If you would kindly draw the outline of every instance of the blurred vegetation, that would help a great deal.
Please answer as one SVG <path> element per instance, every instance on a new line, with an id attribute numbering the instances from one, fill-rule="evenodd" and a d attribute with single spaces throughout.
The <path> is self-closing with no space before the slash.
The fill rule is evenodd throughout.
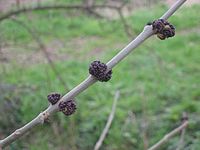
<path id="1" fill-rule="evenodd" d="M 104 126 L 111 109 L 114 94 L 118 88 L 121 94 L 115 117 L 111 128 L 102 148 L 106 150 L 135 149 L 139 150 L 144 149 L 144 134 L 150 146 L 157 142 L 162 136 L 176 127 L 180 124 L 181 113 L 186 112 L 189 114 L 190 124 L 186 131 L 184 147 L 184 150 L 196 150 L 200 149 L 200 91 L 199 83 L 200 67 L 199 69 L 200 58 L 199 51 L 200 47 L 199 43 L 200 37 L 199 23 L 200 17 L 197 13 L 200 9 L 200 5 L 193 5 L 195 6 L 181 8 L 175 15 L 170 18 L 170 22 L 176 26 L 176 36 L 165 41 L 161 41 L 154 37 L 150 38 L 113 69 L 113 77 L 111 81 L 107 83 L 97 83 L 88 89 L 77 97 L 78 109 L 76 113 L 72 116 L 67 118 L 61 113 L 54 115 L 51 123 L 32 130 L 33 131 L 10 146 L 11 150 L 26 149 L 33 150 L 64 149 L 77 150 L 75 149 L 87 150 L 93 148 Z M 26 29 L 15 22 L 11 19 L 7 19 L 0 23 L 0 38 L 2 54 L 0 55 L 6 59 L 1 61 L 0 70 L 0 87 L 2 87 L 0 93 L 0 136 L 6 136 L 18 127 L 33 119 L 36 115 L 47 107 L 48 103 L 46 99 L 46 95 L 51 92 L 56 91 L 64 94 L 78 84 L 88 76 L 88 66 L 91 61 L 99 59 L 106 62 L 110 59 L 126 45 L 130 40 L 126 35 L 122 24 L 119 19 L 114 20 L 98 19 L 87 15 L 79 11 L 52 11 L 38 11 L 20 15 L 15 17 L 26 24 L 38 34 L 46 46 L 54 63 L 60 75 L 66 82 L 67 87 L 63 87 L 56 75 L 45 59 L 38 46 Z M 168 6 L 161 5 L 150 8 L 144 8 L 137 11 L 125 18 L 133 29 L 135 36 L 143 29 L 144 24 L 153 20 L 163 14 L 166 10 Z M 164 150 L 174 150 L 178 144 L 179 136 L 176 136 L 161 148 Z"/>

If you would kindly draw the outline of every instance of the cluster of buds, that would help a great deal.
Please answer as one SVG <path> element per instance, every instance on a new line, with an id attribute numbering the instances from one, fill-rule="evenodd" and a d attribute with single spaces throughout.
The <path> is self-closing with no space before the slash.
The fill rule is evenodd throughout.
<path id="1" fill-rule="evenodd" d="M 73 114 L 75 112 L 76 108 L 76 104 L 74 100 L 75 99 L 71 99 L 67 101 L 61 101 L 58 106 L 60 111 L 61 111 L 66 115 L 68 116 Z"/>
<path id="2" fill-rule="evenodd" d="M 167 38 L 172 37 L 175 35 L 175 27 L 167 21 L 163 19 L 160 19 L 153 21 L 152 26 L 155 33 L 159 39 L 163 40 Z"/>
<path id="3" fill-rule="evenodd" d="M 47 98 L 49 102 L 53 105 L 54 105 L 60 100 L 61 96 L 61 94 L 57 93 L 52 93 L 48 94 Z"/>
<path id="4" fill-rule="evenodd" d="M 89 69 L 89 73 L 95 77 L 96 77 L 96 79 L 102 82 L 106 82 L 110 80 L 112 76 L 112 70 L 107 71 L 107 65 L 103 63 L 102 63 L 99 61 L 93 61 L 90 65 Z"/>
<path id="5" fill-rule="evenodd" d="M 75 112 L 76 108 L 76 104 L 74 100 L 72 99 L 69 100 L 65 102 L 66 101 L 61 101 L 58 105 L 60 111 L 61 111 L 66 115 L 68 116 L 73 114 Z M 48 95 L 47 98 L 49 102 L 53 105 L 55 105 L 61 98 L 61 94 L 57 93 L 52 93 Z"/>

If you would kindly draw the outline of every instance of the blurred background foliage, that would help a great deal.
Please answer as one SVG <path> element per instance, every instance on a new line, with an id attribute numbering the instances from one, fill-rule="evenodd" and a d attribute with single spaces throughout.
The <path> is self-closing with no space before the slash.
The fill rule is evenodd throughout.
<path id="1" fill-rule="evenodd" d="M 115 93 L 118 89 L 121 94 L 112 126 L 103 144 L 102 149 L 107 150 L 135 149 L 140 150 L 145 149 L 155 143 L 167 133 L 179 125 L 182 112 L 188 112 L 190 124 L 186 131 L 183 150 L 200 150 L 200 77 L 200 55 L 199 51 L 200 31 L 199 17 L 200 3 L 193 4 L 187 3 L 168 20 L 176 26 L 176 37 L 162 41 L 154 37 L 150 38 L 113 69 L 113 76 L 111 81 L 107 83 L 97 83 L 82 93 L 77 98 L 78 108 L 76 113 L 71 117 L 67 117 L 60 113 L 52 116 L 51 121 L 43 126 L 35 128 L 28 134 L 12 144 L 8 149 L 15 150 L 46 150 L 50 149 L 61 150 L 87 150 L 93 148 L 104 127 L 111 109 Z M 118 15 L 115 10 L 95 10 L 101 17 L 97 17 L 94 13 L 78 9 L 74 10 L 63 10 L 56 9 L 27 12 L 12 16 L 0 22 L 0 138 L 4 137 L 19 127 L 31 120 L 40 112 L 48 106 L 46 95 L 52 92 L 59 92 L 64 94 L 78 84 L 87 77 L 89 63 L 94 60 L 108 61 L 142 31 L 144 24 L 161 16 L 169 7 L 168 3 L 154 0 L 138 1 L 127 0 L 122 10 L 125 23 Z M 14 10 L 20 9 L 24 7 L 56 5 L 86 5 L 90 1 L 74 0 L 61 0 L 15 1 L 0 0 L 0 16 Z M 163 145 L 162 150 L 175 150 L 179 140 L 179 135 L 170 140 L 168 144 Z M 94 4 L 118 5 L 125 1 L 95 0 Z"/>

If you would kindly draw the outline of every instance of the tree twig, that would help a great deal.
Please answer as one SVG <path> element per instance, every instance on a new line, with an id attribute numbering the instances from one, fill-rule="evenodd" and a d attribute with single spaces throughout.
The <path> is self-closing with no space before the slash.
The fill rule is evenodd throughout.
<path id="1" fill-rule="evenodd" d="M 115 66 L 123 59 L 132 51 L 155 33 L 154 32 L 152 29 L 152 26 L 148 26 L 150 25 L 146 26 L 145 26 L 143 31 L 131 42 L 115 56 L 107 63 L 108 70 L 112 69 Z M 90 75 L 86 78 L 86 79 L 70 91 L 62 97 L 58 103 L 54 105 L 50 105 L 46 110 L 44 110 L 42 114 L 46 114 L 50 115 L 58 111 L 58 104 L 62 101 L 67 101 L 72 98 L 76 96 L 85 90 L 90 86 L 97 82 L 96 78 Z M 20 129 L 20 136 L 16 136 L 16 134 L 15 132 L 10 135 L 4 139 L 0 140 L 0 147 L 2 147 L 2 148 L 7 146 L 14 141 L 17 140 L 17 139 L 28 131 L 35 126 L 39 124 L 37 120 L 38 119 L 34 119 L 26 125 Z M 163 19 L 167 19 L 187 0 L 178 0 L 176 4 L 171 7 L 161 18 Z"/>
<path id="2" fill-rule="evenodd" d="M 21 128 L 16 130 L 10 135 L 4 139 L 2 140 L 0 140 L 0 149 L 3 148 L 8 145 L 8 142 L 11 143 L 20 137 L 31 129 L 35 126 L 39 124 L 43 124 L 45 120 L 49 117 L 49 114 L 45 112 L 40 113 L 35 119 L 34 119 L 30 122 L 26 124 L 26 125 Z"/>
<path id="3" fill-rule="evenodd" d="M 121 9 L 123 8 L 126 3 L 127 2 L 122 3 L 122 5 L 118 7 L 113 5 L 95 5 L 94 2 L 88 4 L 80 5 L 62 5 L 44 6 L 40 6 L 40 5 L 33 7 L 28 7 L 22 8 L 18 7 L 18 10 L 8 12 L 0 17 L 0 21 L 2 21 L 12 16 L 21 14 L 22 13 L 34 11 L 43 10 L 47 10 L 56 9 L 54 10 L 63 9 L 65 10 L 70 9 L 78 9 L 83 10 L 87 12 L 92 14 L 93 15 L 98 18 L 106 18 L 100 14 L 94 10 L 98 8 L 102 9 L 107 8 L 116 10 L 119 15 L 122 25 L 123 23 L 124 29 L 128 37 L 131 37 L 132 35 L 131 29 L 132 30 L 126 21 L 126 19 L 125 19 Z"/>
<path id="4" fill-rule="evenodd" d="M 184 138 L 186 130 L 186 128 L 184 128 L 181 132 L 180 139 L 178 143 L 178 145 L 176 149 L 177 150 L 181 150 L 183 148 L 184 144 Z M 184 121 L 188 120 L 188 116 L 186 112 L 183 112 L 182 117 L 181 121 L 182 119 L 183 123 Z"/>
<path id="5" fill-rule="evenodd" d="M 99 150 L 102 145 L 103 142 L 109 130 L 113 120 L 116 110 L 116 108 L 117 102 L 120 96 L 120 92 L 118 91 L 116 91 L 112 107 L 112 109 L 109 116 L 104 129 L 103 130 L 98 140 L 95 145 L 94 150 Z"/>
<path id="6" fill-rule="evenodd" d="M 37 35 L 35 30 L 28 27 L 30 26 L 27 25 L 23 22 L 14 18 L 11 19 L 16 23 L 20 25 L 27 30 L 27 31 L 32 37 L 38 45 L 41 50 L 44 54 L 47 60 L 49 65 L 56 76 L 59 80 L 61 84 L 62 84 L 64 88 L 67 88 L 67 86 L 64 80 L 60 75 L 58 70 L 57 70 L 55 65 L 50 57 L 46 47 L 43 43 L 39 36 Z"/>
<path id="7" fill-rule="evenodd" d="M 147 150 L 157 150 L 159 148 L 168 141 L 174 136 L 184 129 L 188 126 L 188 121 L 184 121 L 186 122 L 183 122 L 180 126 L 164 136 L 162 139 L 150 148 Z"/>
<path id="8" fill-rule="evenodd" d="M 92 5 L 92 7 L 85 6 L 81 5 L 50 5 L 48 6 L 39 6 L 19 8 L 18 10 L 11 11 L 4 14 L 5 15 L 0 16 L 0 21 L 2 21 L 12 16 L 21 14 L 22 13 L 35 11 L 46 10 L 56 9 L 59 10 L 57 9 L 63 10 L 61 9 L 65 10 L 76 9 L 86 10 L 87 12 L 88 8 L 91 9 L 101 8 L 118 9 L 118 7 L 110 5 Z"/>
<path id="9" fill-rule="evenodd" d="M 117 11 L 119 15 L 121 21 L 124 27 L 125 33 L 126 33 L 128 37 L 132 37 L 133 35 L 131 31 L 133 31 L 126 21 L 126 20 L 120 7 Z"/>
<path id="10" fill-rule="evenodd" d="M 148 113 L 147 115 L 148 109 L 146 105 L 147 103 L 144 91 L 144 87 L 142 85 L 140 92 L 141 90 L 140 94 L 141 93 L 140 95 L 142 103 L 142 115 L 141 130 L 141 138 L 142 136 L 144 150 L 147 150 L 148 148 L 149 143 L 147 131 L 148 129 Z"/>
<path id="11" fill-rule="evenodd" d="M 181 134 L 179 142 L 177 147 L 176 150 L 181 150 L 183 146 L 184 142 L 184 137 L 186 130 L 186 128 L 184 128 L 181 132 Z"/>

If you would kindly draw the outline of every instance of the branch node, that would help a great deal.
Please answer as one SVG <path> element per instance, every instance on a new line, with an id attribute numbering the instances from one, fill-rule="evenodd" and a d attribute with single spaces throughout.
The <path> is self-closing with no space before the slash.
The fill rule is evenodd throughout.
<path id="1" fill-rule="evenodd" d="M 19 129 L 17 129 L 14 134 L 17 136 L 19 136 L 21 133 Z"/>
<path id="2" fill-rule="evenodd" d="M 39 120 L 39 121 L 42 125 L 44 122 L 48 122 L 49 120 L 49 116 L 51 115 L 47 112 L 42 112 L 44 113 L 40 113 L 39 117 L 40 115 Z"/>

